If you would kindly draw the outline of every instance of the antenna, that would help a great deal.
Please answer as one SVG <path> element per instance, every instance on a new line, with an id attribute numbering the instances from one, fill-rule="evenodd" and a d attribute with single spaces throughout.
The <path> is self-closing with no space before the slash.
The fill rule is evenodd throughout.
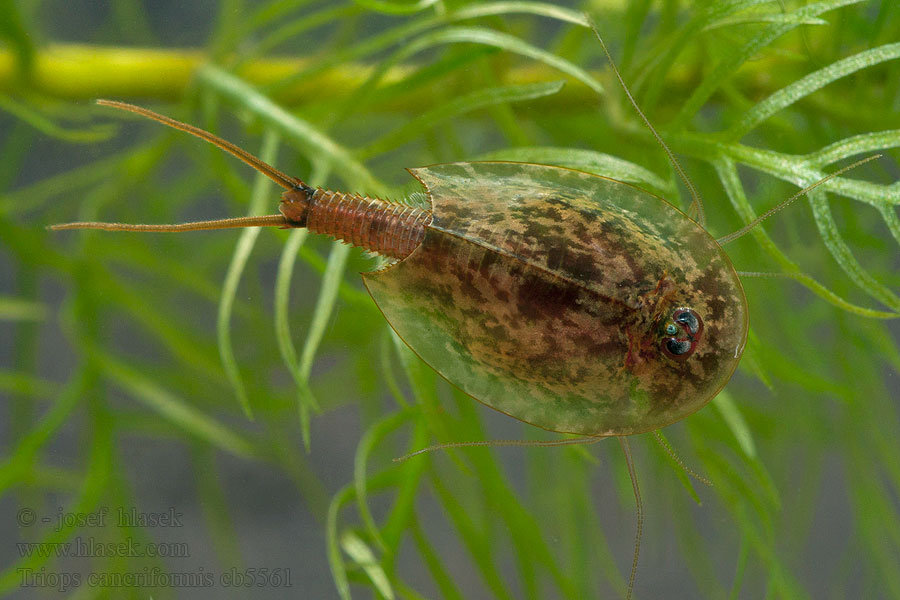
<path id="1" fill-rule="evenodd" d="M 809 186 L 801 190 L 789 198 L 766 212 L 738 230 L 716 240 L 719 245 L 724 245 L 739 238 L 747 233 L 766 219 L 783 209 L 799 197 L 808 193 L 831 179 L 840 175 L 863 164 L 881 157 L 883 155 L 877 154 L 860 160 L 840 169 L 834 173 L 830 174 Z"/>
<path id="2" fill-rule="evenodd" d="M 110 231 L 151 232 L 179 232 L 251 227 L 267 227 L 271 226 L 292 227 L 292 223 L 280 214 L 261 216 L 252 216 L 193 222 L 173 224 L 143 224 L 96 222 L 74 222 L 48 226 L 52 230 L 92 229 Z"/>
<path id="3" fill-rule="evenodd" d="M 596 26 L 591 19 L 587 17 L 589 23 L 607 58 L 614 73 L 631 104 L 659 144 L 663 148 L 676 171 L 690 192 L 692 199 L 689 211 L 696 212 L 698 224 L 705 225 L 705 214 L 701 198 L 692 182 L 677 160 L 672 152 L 640 108 L 636 102 L 619 71 Z"/>
<path id="4" fill-rule="evenodd" d="M 184 123 L 142 107 L 126 103 L 110 100 L 100 99 L 95 102 L 100 105 L 107 106 L 134 113 L 156 121 L 173 128 L 190 134 L 206 141 L 233 155 L 287 190 L 291 190 L 306 186 L 300 179 L 287 175 L 237 146 L 211 133 L 191 125 Z"/>

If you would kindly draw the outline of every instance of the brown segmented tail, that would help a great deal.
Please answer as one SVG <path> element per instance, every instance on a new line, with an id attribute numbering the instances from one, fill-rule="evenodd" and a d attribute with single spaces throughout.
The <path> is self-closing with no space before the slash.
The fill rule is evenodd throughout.
<path id="1" fill-rule="evenodd" d="M 430 211 L 380 199 L 340 192 L 319 189 L 310 197 L 304 225 L 312 232 L 324 234 L 387 257 L 402 259 L 409 255 L 423 240 L 426 226 L 431 222 L 432 215 Z"/>

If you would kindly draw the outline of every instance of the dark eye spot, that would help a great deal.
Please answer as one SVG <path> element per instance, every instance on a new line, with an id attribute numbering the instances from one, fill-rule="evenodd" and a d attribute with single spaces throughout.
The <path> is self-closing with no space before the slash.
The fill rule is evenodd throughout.
<path id="1" fill-rule="evenodd" d="M 701 317 L 691 308 L 682 307 L 677 309 L 672 313 L 671 321 L 666 324 L 662 331 L 661 350 L 668 357 L 677 361 L 684 361 L 694 352 L 702 337 L 703 325 Z"/>
<path id="2" fill-rule="evenodd" d="M 666 348 L 668 352 L 675 356 L 681 356 L 687 353 L 691 350 L 692 344 L 689 340 L 680 340 L 672 338 L 666 340 Z"/>
<path id="3" fill-rule="evenodd" d="M 677 322 L 685 326 L 690 335 L 696 335 L 700 331 L 701 323 L 698 315 L 691 309 L 679 309 L 673 314 L 673 319 Z"/>

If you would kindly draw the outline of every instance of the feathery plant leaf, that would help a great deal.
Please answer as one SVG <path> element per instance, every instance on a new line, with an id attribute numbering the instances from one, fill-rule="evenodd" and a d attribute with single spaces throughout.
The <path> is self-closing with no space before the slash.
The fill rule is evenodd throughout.
<path id="1" fill-rule="evenodd" d="M 864 316 L 875 318 L 892 318 L 898 316 L 894 313 L 873 310 L 853 304 L 835 294 L 813 278 L 800 272 L 799 266 L 782 252 L 767 235 L 762 227 L 757 227 L 751 233 L 766 252 L 783 266 L 785 275 L 795 279 L 829 302 L 845 310 Z M 728 196 L 736 210 L 749 222 L 754 219 L 755 215 L 745 196 L 737 175 L 735 165 L 731 160 L 723 158 L 716 162 L 716 168 Z"/>
<path id="2" fill-rule="evenodd" d="M 637 89 L 642 86 L 644 81 L 648 80 L 645 107 L 655 107 L 663 88 L 665 73 L 669 72 L 687 46 L 690 39 L 701 31 L 715 28 L 721 23 L 726 23 L 738 17 L 737 13 L 754 8 L 759 5 L 771 4 L 771 0 L 720 0 L 722 1 L 708 3 L 697 11 L 689 21 L 669 35 L 657 51 L 651 56 L 650 61 L 642 76 L 637 79 L 632 87 Z"/>
<path id="3" fill-rule="evenodd" d="M 647 169 L 629 161 L 623 160 L 614 156 L 589 150 L 558 147 L 522 147 L 499 150 L 477 156 L 479 160 L 503 160 L 553 165 L 584 171 L 638 185 L 665 195 L 672 194 L 675 188 L 670 182 L 664 180 Z"/>
<path id="4" fill-rule="evenodd" d="M 820 233 L 825 244 L 834 258 L 849 277 L 864 291 L 893 310 L 900 317 L 900 298 L 879 282 L 862 267 L 839 232 L 825 197 L 825 193 L 815 190 L 809 194 L 814 217 Z"/>
<path id="5" fill-rule="evenodd" d="M 312 314 L 308 332 L 300 358 L 299 369 L 304 378 L 308 378 L 313 365 L 316 352 L 332 314 L 337 300 L 339 285 L 343 279 L 351 247 L 345 244 L 337 243 L 332 246 L 318 299 Z"/>
<path id="6" fill-rule="evenodd" d="M 758 23 L 776 23 L 800 25 L 825 25 L 828 23 L 824 19 L 788 14 L 761 14 L 757 15 L 736 16 L 722 19 L 706 26 L 703 31 L 710 31 L 719 28 L 725 28 L 740 25 Z"/>
<path id="7" fill-rule="evenodd" d="M 805 156 L 803 162 L 815 167 L 823 167 L 856 155 L 900 147 L 900 129 L 896 129 L 857 135 L 834 142 L 820 149 Z"/>
<path id="8" fill-rule="evenodd" d="M 548 18 L 581 26 L 588 27 L 589 23 L 585 18 L 584 13 L 561 6 L 547 3 L 522 1 L 509 1 L 505 2 L 486 2 L 482 4 L 473 3 L 456 10 L 449 15 L 448 20 L 460 20 L 490 16 L 522 14 L 529 14 Z"/>
<path id="9" fill-rule="evenodd" d="M 867 67 L 900 57 L 900 43 L 896 43 L 877 47 L 836 62 L 797 81 L 773 94 L 746 112 L 737 123 L 731 127 L 727 133 L 728 139 L 739 139 L 761 122 L 782 109 L 794 103 L 830 83 Z"/>
<path id="10" fill-rule="evenodd" d="M 48 398 L 54 395 L 59 386 L 50 381 L 38 378 L 25 373 L 19 373 L 7 370 L 0 370 L 0 390 L 10 394 L 29 395 L 39 397 Z"/>
<path id="11" fill-rule="evenodd" d="M 539 61 L 582 82 L 597 93 L 602 93 L 603 88 L 599 82 L 585 70 L 558 56 L 545 51 L 514 36 L 484 28 L 468 27 L 447 27 L 421 36 L 406 46 L 392 58 L 397 62 L 403 60 L 428 48 L 442 44 L 469 43 L 490 46 Z"/>
<path id="12" fill-rule="evenodd" d="M 291 336 L 289 320 L 290 311 L 289 304 L 289 289 L 296 257 L 308 234 L 307 229 L 294 229 L 290 233 L 280 257 L 275 287 L 275 323 L 276 337 L 283 361 L 297 385 L 298 407 L 302 428 L 304 446 L 308 452 L 310 448 L 310 412 L 318 409 L 318 404 L 309 388 L 308 379 L 300 368 L 296 349 Z"/>
<path id="13" fill-rule="evenodd" d="M 41 320 L 45 318 L 47 313 L 47 308 L 41 303 L 10 297 L 0 295 L 0 320 Z"/>
<path id="14" fill-rule="evenodd" d="M 749 428 L 735 403 L 727 392 L 722 392 L 713 399 L 713 403 L 719 411 L 744 453 L 751 459 L 755 459 L 757 455 L 756 446 Z"/>
<path id="15" fill-rule="evenodd" d="M 199 81 L 217 93 L 245 108 L 282 135 L 288 140 L 297 143 L 306 152 L 322 160 L 327 160 L 330 165 L 341 165 L 340 172 L 348 174 L 354 185 L 359 185 L 377 194 L 384 187 L 373 178 L 368 170 L 352 156 L 350 152 L 323 134 L 311 124 L 290 114 L 242 80 L 216 67 L 206 66 L 197 73 Z"/>
<path id="16" fill-rule="evenodd" d="M 32 108 L 0 92 L 0 110 L 8 112 L 17 118 L 32 125 L 34 128 L 48 136 L 62 141 L 82 143 L 95 143 L 109 138 L 113 133 L 113 128 L 108 126 L 96 126 L 85 129 L 76 129 L 66 128 L 54 122 L 46 116 L 41 114 Z"/>
<path id="17" fill-rule="evenodd" d="M 405 2 L 394 2 L 382 0 L 353 0 L 353 2 L 361 7 L 372 11 L 395 15 L 402 15 L 420 12 L 436 4 L 439 0 L 419 0 L 413 3 Z"/>
<path id="18" fill-rule="evenodd" d="M 102 361 L 105 374 L 141 401 L 172 423 L 212 445 L 242 458 L 251 458 L 256 453 L 251 443 L 238 434 L 192 407 L 183 400 L 178 398 L 112 357 L 98 354 L 98 359 Z"/>
<path id="19" fill-rule="evenodd" d="M 386 546 L 368 504 L 368 486 L 367 463 L 370 455 L 376 446 L 388 435 L 407 422 L 410 417 L 408 410 L 390 415 L 374 426 L 369 429 L 360 441 L 354 459 L 354 480 L 358 511 L 370 537 L 381 550 L 386 550 Z"/>
<path id="20" fill-rule="evenodd" d="M 767 24 L 762 31 L 744 45 L 736 48 L 727 53 L 704 79 L 684 104 L 673 122 L 672 128 L 683 127 L 687 122 L 734 71 L 763 48 L 779 37 L 799 26 L 803 19 L 817 16 L 841 7 L 858 3 L 862 0 L 826 0 L 808 5 L 795 11 L 793 15 L 797 20 L 793 22 Z"/>
<path id="21" fill-rule="evenodd" d="M 479 90 L 451 100 L 445 104 L 432 109 L 405 123 L 395 130 L 384 135 L 367 146 L 357 154 L 363 160 L 381 154 L 407 141 L 418 138 L 423 132 L 431 129 L 440 123 L 479 109 L 506 103 L 521 102 L 555 94 L 561 90 L 565 82 L 549 82 L 532 84 L 499 87 Z"/>
<path id="22" fill-rule="evenodd" d="M 342 506 L 350 501 L 353 489 L 349 486 L 345 486 L 340 492 L 333 497 L 328 508 L 326 524 L 327 553 L 332 575 L 339 597 L 343 600 L 351 600 L 351 595 L 349 581 L 347 575 L 347 570 L 341 555 L 338 530 L 338 515 Z"/>
<path id="23" fill-rule="evenodd" d="M 223 284 L 222 296 L 219 305 L 217 325 L 219 349 L 225 371 L 243 410 L 247 418 L 252 418 L 252 410 L 232 348 L 230 322 L 233 304 L 242 275 L 261 228 L 254 227 L 244 229 L 237 244 Z M 271 182 L 260 172 L 256 177 L 247 215 L 254 216 L 263 214 L 263 208 L 272 188 Z M 259 157 L 265 162 L 272 163 L 278 149 L 278 136 L 267 131 Z"/>
<path id="24" fill-rule="evenodd" d="M 319 60 L 306 71 L 286 77 L 271 87 L 269 91 L 274 91 L 294 85 L 304 78 L 327 69 L 336 65 L 374 55 L 418 34 L 447 23 L 492 16 L 509 15 L 520 13 L 542 16 L 587 27 L 588 23 L 581 12 L 573 11 L 562 7 L 540 2 L 488 2 L 467 6 L 440 16 L 427 16 L 407 24 L 398 26 L 366 39 L 361 42 Z"/>
<path id="25" fill-rule="evenodd" d="M 388 600 L 393 600 L 395 596 L 389 581 L 370 548 L 357 535 L 349 531 L 343 531 L 340 541 L 341 547 L 355 563 L 361 567 L 369 578 L 378 594 Z"/>

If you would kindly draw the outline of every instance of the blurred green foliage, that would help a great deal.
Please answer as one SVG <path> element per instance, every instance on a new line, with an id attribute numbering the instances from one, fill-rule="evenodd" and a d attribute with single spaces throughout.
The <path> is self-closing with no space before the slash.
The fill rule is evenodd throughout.
<path id="1" fill-rule="evenodd" d="M 560 164 L 638 183 L 685 208 L 688 203 L 665 155 L 628 105 L 580 11 L 591 13 L 638 101 L 680 158 L 704 198 L 709 231 L 723 236 L 854 157 L 880 152 L 886 155 L 822 187 L 728 247 L 738 269 L 785 276 L 744 279 L 751 310 L 751 336 L 740 372 L 713 405 L 664 431 L 678 453 L 714 485 L 696 489 L 650 435 L 632 438 L 647 520 L 635 596 L 679 595 L 667 580 L 687 586 L 684 596 L 719 598 L 900 597 L 900 421 L 898 417 L 898 313 L 900 81 L 900 6 L 892 0 L 656 2 L 595 1 L 567 8 L 545 3 L 375 0 L 348 2 L 222 0 L 198 49 L 169 48 L 148 23 L 158 18 L 148 6 L 126 1 L 103 18 L 98 39 L 141 40 L 142 47 L 55 44 L 51 2 L 2 3 L 0 58 L 0 191 L 0 251 L 11 274 L 0 290 L 7 441 L 0 465 L 0 492 L 23 501 L 61 493 L 68 511 L 84 511 L 115 502 L 133 503 L 119 444 L 145 436 L 183 446 L 198 474 L 198 492 L 221 565 L 230 566 L 243 549 L 218 474 L 217 454 L 277 468 L 296 485 L 297 497 L 319 521 L 336 589 L 341 596 L 418 597 L 582 598 L 624 594 L 631 557 L 634 498 L 619 446 L 440 451 L 397 464 L 390 459 L 431 444 L 505 437 L 553 439 L 559 436 L 504 420 L 448 386 L 394 338 L 355 274 L 378 265 L 371 257 L 298 230 L 164 235 L 47 232 L 43 226 L 72 219 L 154 223 L 272 211 L 278 190 L 197 140 L 80 101 L 105 94 L 137 101 L 225 136 L 313 184 L 397 198 L 419 190 L 402 167 L 485 158 Z M 317 474 L 316 427 L 342 409 L 359 418 L 354 474 L 338 481 Z M 0 591 L 16 590 L 21 568 L 55 567 L 52 559 L 30 556 L 2 566 Z M 74 422 L 82 453 L 61 465 L 46 449 Z M 95 569 L 130 571 L 162 561 L 110 558 Z M 66 541 L 79 530 L 64 528 L 26 540 Z M 837 494 L 841 526 L 822 506 Z M 160 587 L 152 597 L 171 597 L 176 591 Z"/>

